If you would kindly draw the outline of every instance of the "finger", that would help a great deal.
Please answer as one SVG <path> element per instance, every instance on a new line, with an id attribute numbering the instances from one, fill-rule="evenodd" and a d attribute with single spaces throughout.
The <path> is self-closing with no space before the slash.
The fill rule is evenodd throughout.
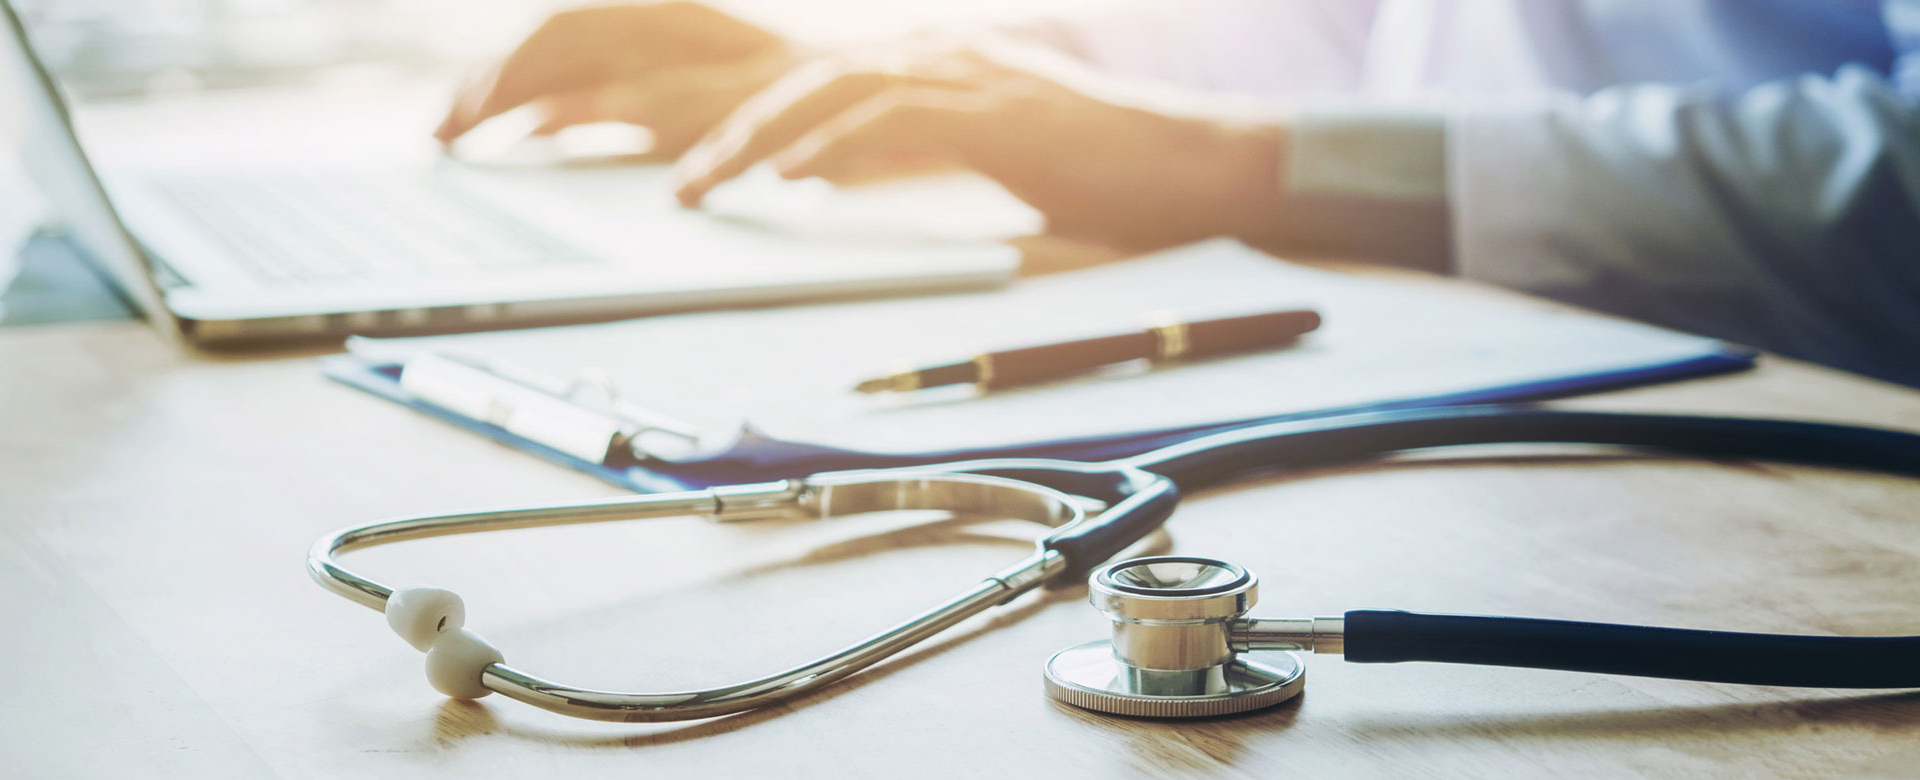
<path id="1" fill-rule="evenodd" d="M 875 161 L 906 158 L 952 162 L 965 157 L 959 145 L 969 136 L 964 127 L 970 115 L 955 102 L 955 96 L 943 91 L 930 90 L 876 96 L 829 120 L 774 155 L 774 164 L 784 178 L 795 179 L 817 176 L 831 179 L 852 178 L 860 172 L 873 170 Z"/>
<path id="2" fill-rule="evenodd" d="M 575 9 L 554 14 L 525 38 L 510 54 L 479 78 L 469 80 L 458 92 L 448 115 L 434 135 L 443 143 L 449 143 L 484 121 L 547 94 L 576 87 L 606 76 L 600 62 L 614 53 L 607 50 L 609 42 L 596 39 L 612 27 L 607 15 L 621 9 L 609 7 Z"/>
<path id="3" fill-rule="evenodd" d="M 509 60 L 459 90 L 446 118 L 435 132 L 435 138 L 443 143 L 450 143 L 482 123 L 508 111 L 556 92 L 579 86 L 586 79 L 547 72 L 533 72 L 524 64 Z"/>
<path id="4" fill-rule="evenodd" d="M 450 143 L 483 122 L 538 99 L 575 88 L 584 88 L 583 84 L 592 80 L 579 73 L 563 73 L 550 66 L 530 65 L 510 60 L 459 92 L 452 108 L 434 136 L 443 143 Z"/>
<path id="5" fill-rule="evenodd" d="M 435 139 L 444 144 L 451 143 L 481 121 L 478 115 L 480 103 L 498 77 L 498 66 L 468 76 L 455 91 L 455 95 L 446 115 L 433 134 Z"/>
<path id="6" fill-rule="evenodd" d="M 647 126 L 662 135 L 675 138 L 682 149 L 744 95 L 750 93 L 756 86 L 772 78 L 768 74 L 779 61 L 769 57 L 717 64 L 684 66 L 631 77 L 615 83 L 586 87 L 538 99 L 543 121 L 533 132 L 548 135 L 573 125 L 612 121 Z"/>
<path id="7" fill-rule="evenodd" d="M 809 67 L 779 81 L 740 106 L 682 158 L 676 172 L 676 196 L 684 205 L 695 206 L 711 188 L 735 176 L 842 112 L 884 90 L 891 78 L 874 71 L 846 71 L 833 66 Z"/>

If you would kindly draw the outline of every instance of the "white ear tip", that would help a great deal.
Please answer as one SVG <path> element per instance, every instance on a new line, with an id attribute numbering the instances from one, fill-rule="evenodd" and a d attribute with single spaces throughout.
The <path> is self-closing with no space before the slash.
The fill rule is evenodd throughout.
<path id="1" fill-rule="evenodd" d="M 451 698 L 474 699 L 486 696 L 492 692 L 482 684 L 482 674 L 489 665 L 503 662 L 503 656 L 498 650 L 474 632 L 464 628 L 459 628 L 440 635 L 427 651 L 425 662 L 428 680 L 435 689 Z"/>
<path id="2" fill-rule="evenodd" d="M 448 589 L 428 586 L 415 586 L 395 590 L 387 598 L 384 612 L 390 627 L 417 650 L 426 651 L 441 637 L 464 627 L 465 613 L 463 599 Z"/>

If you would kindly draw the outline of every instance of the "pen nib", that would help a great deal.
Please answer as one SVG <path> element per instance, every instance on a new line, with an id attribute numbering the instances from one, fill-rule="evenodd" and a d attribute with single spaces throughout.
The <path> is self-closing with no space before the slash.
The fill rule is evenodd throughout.
<path id="1" fill-rule="evenodd" d="M 856 385 L 855 391 L 864 394 L 873 394 L 887 391 L 892 389 L 894 383 L 891 377 L 884 377 L 865 380 Z"/>

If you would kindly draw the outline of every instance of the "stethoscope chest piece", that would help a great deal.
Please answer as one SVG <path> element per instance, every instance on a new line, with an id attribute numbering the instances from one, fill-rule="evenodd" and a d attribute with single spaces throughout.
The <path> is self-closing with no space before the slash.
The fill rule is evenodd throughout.
<path id="1" fill-rule="evenodd" d="M 1090 601 L 1112 620 L 1113 637 L 1071 647 L 1054 655 L 1045 665 L 1045 691 L 1050 698 L 1077 707 L 1117 715 L 1170 718 L 1218 716 L 1270 707 L 1291 699 L 1303 691 L 1305 667 L 1293 652 L 1249 649 L 1235 639 L 1236 628 L 1257 597 L 1257 578 L 1240 567 L 1210 558 L 1167 556 L 1124 561 L 1101 568 L 1091 578 Z"/>

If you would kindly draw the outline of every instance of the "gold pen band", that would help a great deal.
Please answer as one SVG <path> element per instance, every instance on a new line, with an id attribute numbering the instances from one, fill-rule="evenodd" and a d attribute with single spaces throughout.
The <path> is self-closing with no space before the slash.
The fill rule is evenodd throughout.
<path id="1" fill-rule="evenodd" d="M 974 383 L 979 386 L 984 387 L 990 386 L 995 375 L 993 358 L 991 354 L 981 353 L 972 357 L 970 362 L 974 365 L 975 369 Z"/>
<path id="2" fill-rule="evenodd" d="M 1155 336 L 1156 346 L 1154 361 L 1164 361 L 1179 359 L 1190 351 L 1191 343 L 1188 323 L 1174 319 L 1168 315 L 1157 315 L 1152 317 L 1148 329 Z"/>

